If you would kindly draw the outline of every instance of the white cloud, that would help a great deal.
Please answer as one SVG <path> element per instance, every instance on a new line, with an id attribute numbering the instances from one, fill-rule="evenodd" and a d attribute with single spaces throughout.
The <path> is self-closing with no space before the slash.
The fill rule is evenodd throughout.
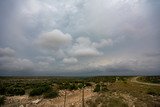
<path id="1" fill-rule="evenodd" d="M 74 44 L 73 45 L 69 53 L 72 55 L 77 56 L 97 56 L 102 54 L 102 53 L 98 51 L 95 47 L 93 47 L 92 43 L 88 37 L 80 37 L 76 39 L 76 43 Z"/>
<path id="2" fill-rule="evenodd" d="M 57 49 L 61 47 L 63 47 L 71 43 L 72 39 L 71 35 L 67 34 L 67 33 L 65 34 L 59 30 L 57 29 L 54 30 L 50 32 L 42 33 L 44 34 L 40 35 L 36 41 L 36 43 L 37 43 L 41 46 L 48 49 Z"/>
<path id="3" fill-rule="evenodd" d="M 83 47 L 84 46 L 90 46 L 92 42 L 91 41 L 89 37 L 80 37 L 76 39 L 77 44 L 80 44 L 78 45 Z"/>
<path id="4" fill-rule="evenodd" d="M 72 57 L 68 58 L 64 58 L 63 61 L 65 63 L 77 63 L 78 61 L 76 58 Z"/>
<path id="5" fill-rule="evenodd" d="M 114 44 L 113 43 L 112 39 L 103 39 L 98 43 L 94 42 L 92 45 L 97 48 L 102 48 L 106 46 L 110 46 Z"/>
<path id="6" fill-rule="evenodd" d="M 73 51 L 73 55 L 78 56 L 94 56 L 101 55 L 101 53 L 97 50 L 94 48 L 87 47 L 89 48 L 81 47 L 81 48 L 76 46 L 72 48 L 74 49 L 71 51 Z"/>

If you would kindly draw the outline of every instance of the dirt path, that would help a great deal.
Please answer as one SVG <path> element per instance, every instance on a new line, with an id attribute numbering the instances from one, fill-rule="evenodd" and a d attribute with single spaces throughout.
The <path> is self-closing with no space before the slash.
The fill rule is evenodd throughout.
<path id="1" fill-rule="evenodd" d="M 72 106 L 77 107 L 81 107 L 82 103 L 82 90 L 77 90 L 72 92 L 68 91 L 67 92 L 66 103 L 66 107 L 70 107 Z M 61 96 L 61 97 L 54 99 L 49 100 L 45 99 L 40 103 L 36 106 L 40 107 L 45 107 L 43 106 L 48 107 L 52 106 L 57 107 L 64 107 L 64 95 Z M 84 91 L 84 97 L 85 101 L 89 99 L 96 94 L 90 89 L 92 88 L 86 88 Z"/>
<path id="2" fill-rule="evenodd" d="M 151 83 L 141 82 L 136 80 L 140 77 L 134 77 L 131 79 L 131 83 L 132 82 L 140 84 L 149 85 L 156 86 L 160 86 L 160 84 Z"/>

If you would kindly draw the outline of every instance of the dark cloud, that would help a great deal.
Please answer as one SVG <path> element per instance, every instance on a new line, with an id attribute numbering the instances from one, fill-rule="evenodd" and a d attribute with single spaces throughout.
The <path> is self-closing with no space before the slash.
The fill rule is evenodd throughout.
<path id="1" fill-rule="evenodd" d="M 29 75 L 33 73 L 35 76 L 38 72 L 39 75 L 84 75 L 82 74 L 90 75 L 96 75 L 100 74 L 109 75 L 148 75 L 153 74 L 158 75 L 160 60 L 159 54 L 160 52 L 159 48 L 160 32 L 160 1 L 158 0 L 101 0 L 94 0 L 90 1 L 82 0 L 64 0 L 60 1 L 56 0 L 48 0 L 44 1 L 38 0 L 13 0 L 1 0 L 0 3 L 0 75 Z"/>

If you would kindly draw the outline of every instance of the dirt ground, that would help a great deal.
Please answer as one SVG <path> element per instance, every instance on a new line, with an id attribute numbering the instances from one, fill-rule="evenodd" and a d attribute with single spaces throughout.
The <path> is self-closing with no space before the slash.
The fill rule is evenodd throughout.
<path id="1" fill-rule="evenodd" d="M 65 95 L 64 97 L 65 91 L 63 90 L 60 91 L 60 96 L 56 98 L 52 99 L 43 99 L 42 96 L 36 97 L 28 97 L 28 95 L 19 96 L 15 96 L 7 97 L 5 105 L 2 107 L 64 107 L 64 101 Z M 66 91 L 66 107 L 81 107 L 82 103 L 82 90 L 78 90 L 74 91 Z M 97 94 L 93 92 L 92 88 L 85 88 L 84 91 L 84 97 L 85 101 L 90 99 Z"/>

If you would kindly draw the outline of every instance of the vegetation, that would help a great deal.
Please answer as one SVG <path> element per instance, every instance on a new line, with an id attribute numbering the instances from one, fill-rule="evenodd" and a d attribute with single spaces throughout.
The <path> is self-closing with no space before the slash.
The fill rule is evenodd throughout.
<path id="1" fill-rule="evenodd" d="M 100 85 L 98 83 L 95 87 L 94 92 L 100 92 L 101 88 L 100 90 Z"/>
<path id="2" fill-rule="evenodd" d="M 61 90 L 65 89 L 69 90 L 73 90 L 82 89 L 82 88 L 87 86 L 91 86 L 91 84 L 89 83 L 85 83 L 81 82 L 79 83 L 63 83 L 59 85 L 59 89 Z"/>
<path id="3" fill-rule="evenodd" d="M 29 95 L 32 96 L 42 95 L 44 93 L 52 90 L 52 88 L 48 85 L 42 85 L 44 86 L 40 86 L 36 88 L 34 88 L 30 91 Z"/>
<path id="4" fill-rule="evenodd" d="M 97 84 L 95 87 L 94 92 L 105 92 L 109 91 L 107 88 L 107 86 L 103 84 L 99 85 L 101 84 Z"/>
<path id="5" fill-rule="evenodd" d="M 78 78 L 72 77 L 20 77 L 9 77 L 11 78 L 4 77 L 0 77 L 0 105 L 4 104 L 5 98 L 5 96 L 22 95 L 26 94 L 30 96 L 37 96 L 47 98 L 54 98 L 58 96 L 59 96 L 59 90 L 67 90 L 72 92 L 72 90 L 78 90 L 87 87 L 91 89 L 95 92 L 100 93 L 95 95 L 98 95 L 92 99 L 95 99 L 90 101 L 85 102 L 85 104 L 89 105 L 89 107 L 95 107 L 99 106 L 106 107 L 113 107 L 119 105 L 119 107 L 127 107 L 125 100 L 129 98 L 133 99 L 135 105 L 141 105 L 145 103 L 146 105 L 144 106 L 149 106 L 149 107 L 154 104 L 155 106 L 155 104 L 159 106 L 160 104 L 158 98 L 159 100 L 160 94 L 160 87 L 158 86 L 152 86 L 141 84 L 135 83 L 128 81 L 128 79 L 133 77 L 117 76 L 100 76 L 96 77 L 76 77 Z M 154 83 L 158 83 L 159 79 L 158 75 L 153 77 L 140 77 L 140 81 L 150 82 Z M 128 95 L 125 99 L 123 95 Z M 104 97 L 102 96 L 100 95 L 104 95 Z"/>
<path id="6" fill-rule="evenodd" d="M 41 88 L 35 88 L 31 90 L 29 94 L 31 96 L 33 96 L 42 95 L 43 91 L 43 89 Z"/>
<path id="7" fill-rule="evenodd" d="M 12 87 L 10 87 L 6 89 L 6 95 L 12 96 L 15 95 L 24 95 L 25 94 L 25 90 L 22 88 Z"/>
<path id="8" fill-rule="evenodd" d="M 54 98 L 58 96 L 58 91 L 54 90 L 53 89 L 51 86 L 47 85 L 43 85 L 41 86 L 40 86 L 36 88 L 34 88 L 30 91 L 29 95 L 32 96 L 36 96 L 43 95 L 44 98 Z"/>
<path id="9" fill-rule="evenodd" d="M 116 81 L 116 77 L 112 76 L 114 77 L 110 76 L 99 76 L 95 77 L 92 77 L 85 79 L 89 82 L 93 82 L 97 83 L 102 82 L 111 82 L 112 83 Z"/>
<path id="10" fill-rule="evenodd" d="M 157 83 L 160 84 L 160 76 L 148 76 L 144 77 L 140 77 L 139 80 L 141 81 L 153 83 Z"/>
<path id="11" fill-rule="evenodd" d="M 4 87 L 6 86 L 1 84 L 0 87 L 0 95 L 6 95 L 10 96 L 17 95 L 24 95 L 25 94 L 25 90 L 23 88 L 19 87 L 10 86 L 8 87 Z"/>
<path id="12" fill-rule="evenodd" d="M 147 95 L 148 94 L 155 96 L 160 96 L 160 90 L 151 88 L 150 87 L 147 91 Z"/>
<path id="13" fill-rule="evenodd" d="M 99 107 L 97 106 L 104 107 L 128 107 L 128 106 L 123 100 L 125 99 L 121 98 L 118 97 L 116 99 L 114 96 L 110 95 L 110 94 L 106 96 L 106 94 L 105 96 L 104 94 L 99 96 L 93 100 L 89 100 L 86 102 L 89 107 Z"/>
<path id="14" fill-rule="evenodd" d="M 118 107 L 116 106 L 121 107 L 127 107 L 129 106 L 120 99 L 116 98 L 111 98 L 111 100 L 110 98 L 108 102 L 110 103 L 106 104 L 102 104 L 104 105 L 101 107 L 106 107 L 104 106 L 108 105 L 108 107 Z"/>
<path id="15" fill-rule="evenodd" d="M 4 95 L 0 95 L 0 106 L 4 104 L 5 102 L 5 96 Z"/>
<path id="16" fill-rule="evenodd" d="M 2 85 L 0 85 L 0 95 L 5 95 L 6 92 L 6 88 Z"/>
<path id="17" fill-rule="evenodd" d="M 43 97 L 44 95 L 44 98 L 53 98 L 58 97 L 58 92 L 54 90 L 44 93 Z"/>

